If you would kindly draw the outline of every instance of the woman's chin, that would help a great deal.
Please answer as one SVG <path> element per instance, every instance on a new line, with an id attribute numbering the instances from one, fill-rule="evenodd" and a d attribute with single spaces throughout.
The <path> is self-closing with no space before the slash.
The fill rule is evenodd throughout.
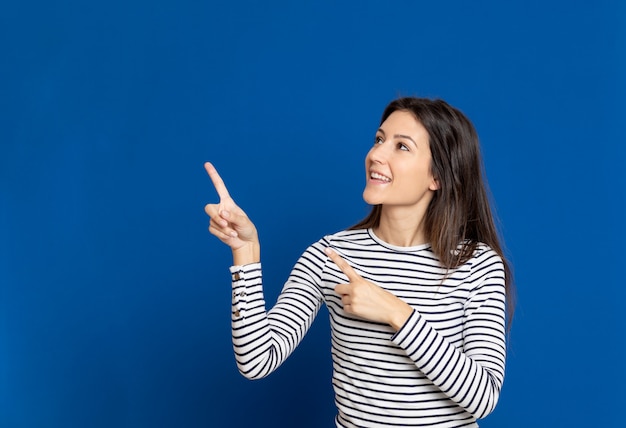
<path id="1" fill-rule="evenodd" d="M 381 197 L 377 197 L 369 193 L 366 189 L 363 193 L 362 197 L 365 202 L 369 205 L 378 205 L 382 203 Z"/>

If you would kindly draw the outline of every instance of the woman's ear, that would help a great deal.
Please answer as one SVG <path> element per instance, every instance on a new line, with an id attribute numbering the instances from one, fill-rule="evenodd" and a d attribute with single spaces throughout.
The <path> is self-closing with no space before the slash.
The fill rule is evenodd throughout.
<path id="1" fill-rule="evenodd" d="M 440 183 L 438 179 L 433 176 L 431 178 L 431 182 L 429 186 L 429 189 L 433 191 L 439 190 L 440 188 Z"/>

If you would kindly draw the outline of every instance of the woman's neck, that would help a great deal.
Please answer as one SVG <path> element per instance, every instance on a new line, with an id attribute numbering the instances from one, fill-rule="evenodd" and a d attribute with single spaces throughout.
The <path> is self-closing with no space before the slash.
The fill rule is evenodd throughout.
<path id="1" fill-rule="evenodd" d="M 402 213 L 397 211 L 393 212 L 383 209 L 381 215 L 379 225 L 374 229 L 374 233 L 382 240 L 392 245 L 403 247 L 411 247 L 427 243 L 424 222 L 424 214 L 416 215 L 414 210 Z"/>

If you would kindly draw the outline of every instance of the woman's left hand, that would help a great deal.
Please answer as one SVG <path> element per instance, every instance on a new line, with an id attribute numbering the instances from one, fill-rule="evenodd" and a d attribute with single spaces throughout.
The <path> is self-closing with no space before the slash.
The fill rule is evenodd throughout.
<path id="1" fill-rule="evenodd" d="M 397 331 L 402 327 L 413 311 L 412 307 L 388 291 L 362 277 L 338 254 L 330 248 L 326 248 L 326 253 L 330 258 L 348 278 L 349 283 L 339 284 L 335 287 L 335 292 L 341 296 L 344 312 L 372 321 L 381 322 L 389 324 Z"/>

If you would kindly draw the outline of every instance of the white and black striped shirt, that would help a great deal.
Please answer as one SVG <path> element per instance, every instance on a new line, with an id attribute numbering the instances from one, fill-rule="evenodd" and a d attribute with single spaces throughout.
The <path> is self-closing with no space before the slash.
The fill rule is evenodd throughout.
<path id="1" fill-rule="evenodd" d="M 328 306 L 332 335 L 333 384 L 338 412 L 335 420 L 338 427 L 477 427 L 476 420 L 489 414 L 497 403 L 504 376 L 505 360 L 505 282 L 502 259 L 491 249 L 481 243 L 469 261 L 450 272 L 443 269 L 429 244 L 413 247 L 397 247 L 383 242 L 369 229 L 343 231 L 325 237 L 309 247 L 300 257 L 273 307 L 266 312 L 260 263 L 230 267 L 233 278 L 233 309 L 232 324 L 234 351 L 239 370 L 246 378 L 257 379 L 268 375 L 284 361 L 302 340 L 323 303 Z M 362 277 L 377 284 L 411 305 L 415 311 L 397 333 L 389 325 L 366 320 L 344 313 L 339 295 L 333 290 L 337 284 L 347 282 L 347 278 L 325 254 L 324 249 L 330 246 L 345 259 Z"/>

